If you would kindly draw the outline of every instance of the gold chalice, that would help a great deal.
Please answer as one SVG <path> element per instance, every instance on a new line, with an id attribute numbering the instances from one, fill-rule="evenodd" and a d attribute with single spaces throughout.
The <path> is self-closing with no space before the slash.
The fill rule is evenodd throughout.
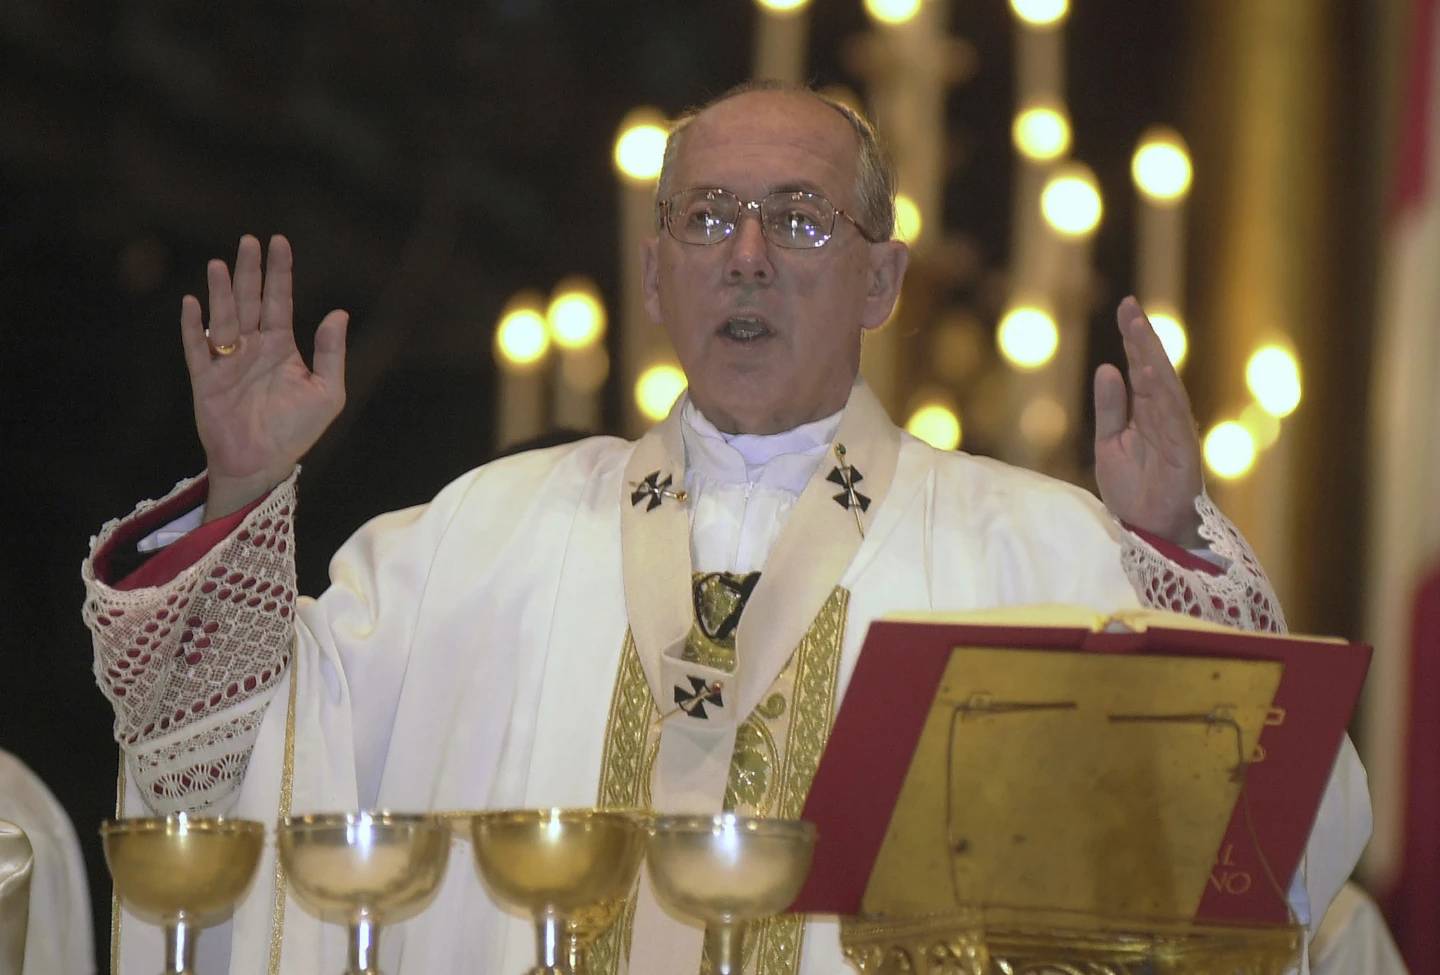
<path id="1" fill-rule="evenodd" d="M 349 960 L 345 975 L 378 975 L 378 943 L 381 926 L 406 920 L 423 910 L 436 894 L 447 867 L 451 834 L 444 821 L 429 815 L 411 815 L 383 812 L 291 816 L 281 820 L 277 830 L 278 852 L 291 886 L 301 904 L 324 921 L 346 925 L 349 936 Z"/>
<path id="2" fill-rule="evenodd" d="M 194 968 L 194 941 L 198 930 L 226 920 L 252 880 L 264 842 L 263 824 L 244 820 L 192 817 L 180 812 L 171 816 L 104 821 L 100 829 L 105 856 L 119 898 L 129 911 L 145 921 L 166 928 L 165 975 L 192 975 Z"/>
<path id="3" fill-rule="evenodd" d="M 816 831 L 812 823 L 803 821 L 748 817 L 728 813 L 717 815 L 664 815 L 653 817 L 647 854 L 648 868 L 656 896 L 675 912 L 705 923 L 705 947 L 716 975 L 740 975 L 743 961 L 743 939 L 747 922 L 781 913 L 794 901 L 809 871 Z"/>
<path id="4" fill-rule="evenodd" d="M 530 914 L 537 929 L 537 964 L 527 975 L 585 975 L 584 948 L 615 922 L 629 895 L 646 846 L 644 820 L 635 813 L 582 809 L 545 809 L 477 813 L 470 825 L 478 870 L 497 901 Z"/>

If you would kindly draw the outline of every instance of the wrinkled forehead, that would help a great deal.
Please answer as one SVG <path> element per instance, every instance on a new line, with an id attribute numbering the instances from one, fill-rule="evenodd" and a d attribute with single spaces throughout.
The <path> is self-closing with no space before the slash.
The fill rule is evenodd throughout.
<path id="1" fill-rule="evenodd" d="M 778 189 L 803 188 L 822 192 L 840 207 L 853 206 L 859 141 L 851 125 L 837 110 L 811 95 L 793 92 L 749 92 L 711 106 L 690 122 L 679 136 L 672 189 L 676 190 L 699 186 L 719 186 L 744 195 L 758 195 Z"/>

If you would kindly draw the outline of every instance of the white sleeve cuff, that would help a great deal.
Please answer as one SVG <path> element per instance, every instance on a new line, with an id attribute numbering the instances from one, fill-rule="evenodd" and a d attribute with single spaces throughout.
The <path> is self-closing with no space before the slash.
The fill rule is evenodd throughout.
<path id="1" fill-rule="evenodd" d="M 136 544 L 139 552 L 156 552 L 171 544 L 203 524 L 204 505 L 196 507 L 147 535 Z"/>

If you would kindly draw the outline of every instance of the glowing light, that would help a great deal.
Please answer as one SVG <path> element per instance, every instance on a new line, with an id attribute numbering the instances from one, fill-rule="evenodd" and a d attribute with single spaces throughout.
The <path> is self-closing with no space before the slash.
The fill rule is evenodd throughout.
<path id="1" fill-rule="evenodd" d="M 1049 313 L 1036 307 L 1022 306 L 1009 310 L 1001 320 L 997 333 L 997 340 L 1001 353 L 1010 364 L 1020 369 L 1029 371 L 1042 367 L 1052 359 L 1058 347 L 1059 336 L 1057 324 Z"/>
<path id="2" fill-rule="evenodd" d="M 1064 167 L 1051 178 L 1042 191 L 1041 198 L 1042 213 L 1050 226 L 1062 235 L 1073 237 L 1086 237 L 1094 232 L 1100 221 L 1103 211 L 1103 204 L 1093 172 L 1087 167 L 1080 164 L 1071 164 Z"/>
<path id="3" fill-rule="evenodd" d="M 537 308 L 527 299 L 515 300 L 499 320 L 495 335 L 496 354 L 502 366 L 509 368 L 522 368 L 535 364 L 545 356 L 549 346 L 549 337 L 545 319 Z"/>
<path id="4" fill-rule="evenodd" d="M 953 450 L 960 445 L 962 430 L 959 416 L 947 406 L 936 403 L 929 403 L 921 406 L 912 414 L 906 424 L 906 430 L 916 437 L 941 450 Z"/>
<path id="5" fill-rule="evenodd" d="M 641 108 L 631 112 L 622 124 L 614 145 L 613 157 L 617 170 L 626 178 L 637 183 L 650 183 L 658 178 L 663 160 L 667 131 L 658 112 L 652 109 Z"/>
<path id="6" fill-rule="evenodd" d="M 1170 311 L 1162 311 L 1147 312 L 1147 316 L 1171 363 L 1178 371 L 1185 360 L 1188 350 L 1188 337 L 1180 317 Z"/>
<path id="7" fill-rule="evenodd" d="M 1049 106 L 1032 106 L 1018 113 L 1012 126 L 1012 140 L 1017 150 L 1027 158 L 1043 162 L 1061 158 L 1069 150 L 1071 135 L 1069 121 L 1063 112 Z"/>
<path id="8" fill-rule="evenodd" d="M 889 25 L 900 25 L 913 19 L 919 11 L 922 0 L 865 0 L 865 9 L 872 18 L 881 23 Z"/>
<path id="9" fill-rule="evenodd" d="M 639 376 L 635 388 L 636 402 L 642 414 L 652 421 L 663 420 L 687 385 L 685 375 L 679 367 L 672 364 L 658 364 L 649 367 Z"/>
<path id="10" fill-rule="evenodd" d="M 1251 403 L 1242 410 L 1239 421 L 1251 434 L 1259 450 L 1268 449 L 1277 441 L 1281 432 L 1281 421 L 1267 412 L 1257 404 Z"/>
<path id="11" fill-rule="evenodd" d="M 1256 458 L 1256 445 L 1251 433 L 1239 423 L 1234 421 L 1224 421 L 1215 425 L 1204 437 L 1203 452 L 1208 469 L 1217 476 L 1229 480 L 1241 478 L 1252 469 Z"/>
<path id="12" fill-rule="evenodd" d="M 809 0 L 756 0 L 757 6 L 768 12 L 782 14 L 787 14 L 800 11 L 808 5 Z"/>
<path id="13" fill-rule="evenodd" d="M 1145 133 L 1132 159 L 1132 177 L 1139 191 L 1154 203 L 1174 203 L 1184 198 L 1188 193 L 1193 177 L 1192 165 L 1188 149 L 1182 137 L 1173 130 L 1165 128 L 1152 128 Z"/>
<path id="14" fill-rule="evenodd" d="M 1041 396 L 1028 403 L 1021 412 L 1019 423 L 1021 432 L 1025 439 L 1043 449 L 1049 449 L 1058 444 L 1067 432 L 1069 424 L 1068 414 L 1063 406 L 1053 398 Z"/>
<path id="15" fill-rule="evenodd" d="M 565 349 L 579 349 L 594 344 L 603 334 L 606 320 L 605 310 L 594 285 L 586 279 L 576 278 L 563 280 L 556 288 L 546 310 L 546 317 L 550 335 L 558 346 Z"/>
<path id="16" fill-rule="evenodd" d="M 1068 0 L 1011 0 L 1011 7 L 1016 16 L 1024 22 L 1032 26 L 1042 27 L 1054 25 L 1064 18 L 1068 12 Z"/>
<path id="17" fill-rule="evenodd" d="M 1261 407 L 1274 417 L 1286 417 L 1297 408 L 1302 394 L 1299 364 L 1289 350 L 1277 345 L 1267 345 L 1256 351 L 1247 362 L 1245 375 L 1247 386 Z"/>
<path id="18" fill-rule="evenodd" d="M 921 215 L 918 206 L 912 198 L 902 193 L 897 193 L 895 200 L 896 221 L 895 226 L 895 234 L 896 238 L 908 244 L 912 243 L 919 237 L 923 227 Z"/>

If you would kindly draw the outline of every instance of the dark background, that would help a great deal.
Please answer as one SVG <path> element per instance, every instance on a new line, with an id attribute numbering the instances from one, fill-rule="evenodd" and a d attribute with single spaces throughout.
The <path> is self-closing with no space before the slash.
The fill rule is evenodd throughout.
<path id="1" fill-rule="evenodd" d="M 447 480 L 491 455 L 495 387 L 490 328 L 510 294 L 579 272 L 597 279 L 614 314 L 620 265 L 611 142 L 622 116 L 640 103 L 674 114 L 748 76 L 756 11 L 744 0 L 570 2 L 262 3 L 212 8 L 178 2 L 9 0 L 0 5 L 0 414 L 3 418 L 5 642 L 0 690 L 0 744 L 30 764 L 68 808 L 85 849 L 96 906 L 97 958 L 106 958 L 109 890 L 95 828 L 113 808 L 116 759 L 109 709 L 93 684 L 89 639 L 80 622 L 80 559 L 98 526 L 202 468 L 176 326 L 181 294 L 203 294 L 206 259 L 232 259 L 239 234 L 285 232 L 295 245 L 297 330 L 308 356 L 308 333 L 332 306 L 351 310 L 350 406 L 307 463 L 298 533 L 302 591 L 323 589 L 327 555 L 370 514 L 426 500 Z M 1189 67 L 1206 31 L 1206 3 L 1078 0 L 1068 23 L 1068 89 L 1077 156 L 1098 171 L 1108 210 L 1095 247 L 1100 281 L 1091 358 L 1119 358 L 1108 322 L 1115 301 L 1133 286 L 1129 157 L 1140 131 L 1153 123 L 1215 128 Z M 983 269 L 1005 264 L 1010 218 L 1013 18 L 1003 0 L 955 0 L 950 29 L 975 47 L 975 74 L 948 98 L 951 163 L 945 198 L 947 230 L 973 249 Z M 848 38 L 870 28 L 858 0 L 815 0 L 810 9 L 812 80 L 865 89 L 841 56 Z M 1333 4 L 1352 38 L 1336 68 L 1363 91 L 1366 23 L 1359 3 Z M 1359 139 L 1339 163 L 1364 174 L 1372 155 Z M 985 275 L 955 284 L 960 300 L 985 291 Z M 1346 295 L 1362 305 L 1369 283 L 1361 272 Z M 605 425 L 618 422 L 619 392 L 610 386 Z M 1202 369 L 1191 386 L 1203 416 L 1207 383 Z M 1334 108 L 1361 125 L 1359 101 Z"/>

